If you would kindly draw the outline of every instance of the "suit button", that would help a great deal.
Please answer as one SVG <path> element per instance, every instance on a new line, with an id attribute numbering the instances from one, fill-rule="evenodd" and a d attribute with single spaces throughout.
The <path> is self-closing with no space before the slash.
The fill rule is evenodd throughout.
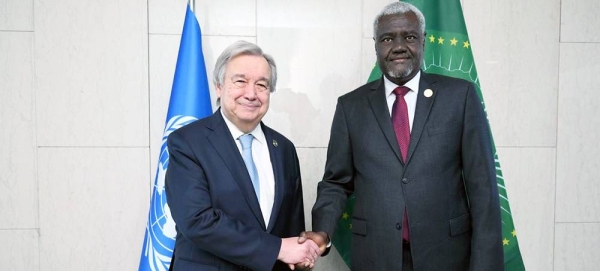
<path id="1" fill-rule="evenodd" d="M 402 181 L 404 184 L 408 184 L 409 183 L 409 179 L 407 178 L 403 178 Z"/>
<path id="2" fill-rule="evenodd" d="M 403 229 L 402 228 L 402 227 L 401 223 L 397 223 L 396 225 L 396 229 L 399 230 Z"/>

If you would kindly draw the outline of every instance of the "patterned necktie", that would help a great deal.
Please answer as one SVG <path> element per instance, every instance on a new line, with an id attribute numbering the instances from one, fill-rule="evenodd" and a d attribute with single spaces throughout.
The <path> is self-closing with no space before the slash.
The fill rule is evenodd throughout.
<path id="1" fill-rule="evenodd" d="M 251 178 L 252 182 L 257 197 L 260 201 L 260 188 L 258 174 L 252 155 L 252 143 L 254 136 L 251 134 L 246 134 L 239 137 L 242 147 L 242 156 L 247 169 Z"/>
<path id="2" fill-rule="evenodd" d="M 392 112 L 392 122 L 396 135 L 397 140 L 400 150 L 403 162 L 406 162 L 408 150 L 408 148 L 410 141 L 410 128 L 409 123 L 408 110 L 406 102 L 404 96 L 410 91 L 409 87 L 401 86 L 394 89 L 394 94 L 396 94 L 396 99 L 393 105 Z"/>
<path id="3" fill-rule="evenodd" d="M 393 105 L 392 112 L 392 122 L 403 161 L 406 164 L 408 149 L 410 141 L 410 128 L 407 105 L 404 96 L 411 90 L 407 87 L 401 86 L 394 89 L 394 94 L 396 94 L 396 99 Z M 405 207 L 402 231 L 403 240 L 409 241 L 410 239 L 408 223 L 408 215 Z"/>

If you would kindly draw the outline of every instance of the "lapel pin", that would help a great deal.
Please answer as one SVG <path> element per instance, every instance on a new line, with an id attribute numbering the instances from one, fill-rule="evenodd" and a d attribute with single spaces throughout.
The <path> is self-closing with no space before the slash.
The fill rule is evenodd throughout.
<path id="1" fill-rule="evenodd" d="M 433 95 L 433 91 L 430 89 L 426 89 L 424 92 L 424 96 L 428 98 L 432 96 Z"/>
<path id="2" fill-rule="evenodd" d="M 274 147 L 278 147 L 278 142 L 275 140 L 273 140 L 272 143 Z"/>

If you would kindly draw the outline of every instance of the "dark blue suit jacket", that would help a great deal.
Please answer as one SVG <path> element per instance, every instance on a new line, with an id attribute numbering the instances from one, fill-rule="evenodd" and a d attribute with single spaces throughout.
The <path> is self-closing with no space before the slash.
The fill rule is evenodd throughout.
<path id="1" fill-rule="evenodd" d="M 168 138 L 169 162 L 165 183 L 168 202 L 172 216 L 177 226 L 176 243 L 171 268 L 176 271 L 203 270 L 290 270 L 285 264 L 276 260 L 281 244 L 281 238 L 296 236 L 305 229 L 301 179 L 298 159 L 294 145 L 285 137 L 261 123 L 268 145 L 275 178 L 275 198 L 269 225 L 265 224 L 249 175 L 239 151 L 219 109 L 218 110 L 213 115 L 185 126 L 172 133 Z"/>
<path id="2" fill-rule="evenodd" d="M 501 238 L 501 223 L 494 157 L 489 127 L 474 85 L 469 82 L 444 76 L 432 75 L 422 72 L 407 160 L 402 162 L 386 99 L 383 80 L 369 83 L 339 98 L 332 126 L 324 178 L 318 188 L 318 197 L 313 210 L 313 230 L 334 233 L 350 192 L 355 194 L 355 205 L 352 220 L 352 271 L 402 270 L 402 226 L 404 210 L 408 212 L 412 257 L 415 270 L 432 271 L 462 271 L 466 270 L 487 271 L 503 271 L 503 250 Z M 426 89 L 433 90 L 430 98 L 424 95 Z"/>

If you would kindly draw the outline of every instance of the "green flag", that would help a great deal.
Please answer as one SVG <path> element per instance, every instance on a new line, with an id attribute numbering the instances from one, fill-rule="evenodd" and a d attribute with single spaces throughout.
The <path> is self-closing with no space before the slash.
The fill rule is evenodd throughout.
<path id="1" fill-rule="evenodd" d="M 444 75 L 464 79 L 474 83 L 477 89 L 477 93 L 485 111 L 485 106 L 467 32 L 461 6 L 460 0 L 406 0 L 421 10 L 426 19 L 426 29 L 425 50 L 423 56 L 423 70 L 428 73 Z M 521 271 L 525 269 L 518 245 L 517 236 L 512 217 L 503 177 L 495 145 L 492 138 L 492 146 L 494 154 L 502 220 L 502 229 L 505 265 L 505 271 Z M 338 228 L 333 239 L 333 243 L 345 262 L 350 266 L 351 234 L 351 220 L 354 207 L 354 196 L 352 195 L 349 199 L 346 209 L 338 224 Z M 376 64 L 369 77 L 368 82 L 382 78 L 382 73 Z"/>

